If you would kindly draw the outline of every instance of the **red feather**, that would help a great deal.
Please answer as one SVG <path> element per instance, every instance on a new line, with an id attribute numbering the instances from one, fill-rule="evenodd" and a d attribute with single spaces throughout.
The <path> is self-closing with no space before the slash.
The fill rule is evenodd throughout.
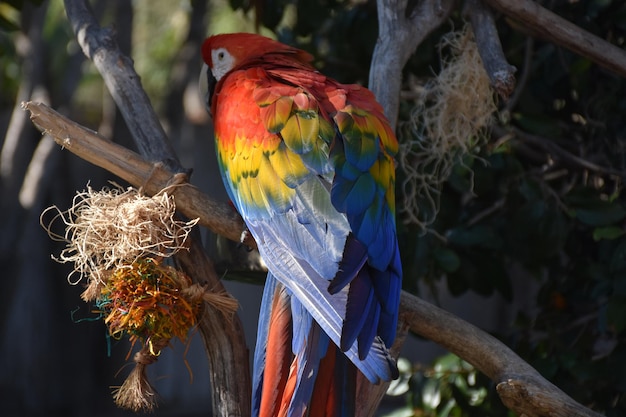
<path id="1" fill-rule="evenodd" d="M 286 406 L 282 404 L 285 400 L 285 392 L 288 388 L 293 392 L 293 387 L 287 387 L 289 371 L 293 356 L 291 349 L 292 327 L 292 319 L 289 299 L 286 295 L 284 286 L 276 290 L 273 303 L 267 342 L 267 354 L 260 412 L 260 416 L 279 416 L 288 409 L 288 401 Z"/>

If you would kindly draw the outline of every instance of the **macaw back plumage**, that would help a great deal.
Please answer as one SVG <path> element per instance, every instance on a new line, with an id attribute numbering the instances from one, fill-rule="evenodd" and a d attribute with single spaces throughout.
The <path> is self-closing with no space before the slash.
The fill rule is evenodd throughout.
<path id="1" fill-rule="evenodd" d="M 312 57 L 307 53 L 258 35 L 240 33 L 208 37 L 201 51 L 208 70 L 209 95 L 207 99 L 214 122 L 217 157 L 227 192 L 255 238 L 268 271 L 259 320 L 253 379 L 253 408 L 255 416 L 354 416 L 356 368 L 373 384 L 398 377 L 395 362 L 388 351 L 395 337 L 401 282 L 401 266 L 395 226 L 395 164 L 393 158 L 398 148 L 397 140 L 372 93 L 362 86 L 342 84 L 319 73 L 310 64 Z"/>

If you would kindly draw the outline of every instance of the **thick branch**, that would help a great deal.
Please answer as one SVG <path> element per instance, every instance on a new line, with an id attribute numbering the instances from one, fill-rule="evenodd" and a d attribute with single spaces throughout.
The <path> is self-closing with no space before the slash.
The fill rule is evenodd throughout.
<path id="1" fill-rule="evenodd" d="M 400 306 L 399 337 L 391 350 L 397 354 L 408 329 L 438 344 L 472 364 L 498 384 L 498 391 L 505 405 L 521 415 L 534 416 L 557 416 L 590 417 L 599 415 L 577 403 L 545 379 L 504 344 L 481 330 L 451 314 L 407 293 L 403 293 Z M 101 138 L 87 129 L 82 128 L 47 107 L 33 103 L 27 103 L 24 107 L 32 112 L 31 117 L 38 128 L 53 136 L 60 145 L 89 161 L 111 169 L 116 173 L 132 166 L 141 166 L 142 174 L 122 175 L 137 187 L 155 181 L 156 175 L 150 176 L 151 164 L 140 157 Z M 173 191 L 179 211 L 186 213 L 193 212 L 201 216 L 201 223 L 218 233 L 225 230 L 213 228 L 223 222 L 231 221 L 220 217 L 223 213 L 210 210 L 201 212 L 187 205 L 198 199 L 188 195 L 198 193 L 192 186 L 183 185 Z M 368 384 L 361 384 L 360 391 L 369 393 L 359 405 L 360 415 L 372 415 L 384 390 Z M 165 179 L 156 189 L 166 184 L 168 179 L 175 175 L 160 167 L 159 171 Z M 223 235 L 237 241 L 238 232 Z M 204 339 L 211 350 L 216 342 Z M 204 324 L 202 328 L 208 332 L 214 332 Z M 224 369 L 213 370 L 220 376 Z M 80 144 L 84 142 L 95 142 L 90 145 Z M 227 393 L 218 390 L 218 396 Z M 201 201 L 209 200 L 207 196 Z"/>
<path id="2" fill-rule="evenodd" d="M 397 126 L 402 80 L 402 71 L 406 63 L 417 47 L 430 33 L 444 22 L 452 10 L 455 0 L 377 0 L 379 35 L 374 50 L 370 70 L 369 87 L 383 108 L 393 128 Z M 389 384 L 382 384 L 375 386 L 363 383 L 360 387 L 359 397 L 364 399 L 363 404 L 359 404 L 360 417 L 372 416 Z M 400 346 L 406 335 L 401 326 L 394 347 Z"/>
<path id="3" fill-rule="evenodd" d="M 203 316 L 199 323 L 200 332 L 204 335 L 203 340 L 210 365 L 209 371 L 212 384 L 212 397 L 214 416 L 216 411 L 221 415 L 246 417 L 251 415 L 251 391 L 249 357 L 249 353 L 245 345 L 240 338 L 244 333 L 243 326 L 238 316 L 232 317 L 225 317 L 206 303 Z M 188 251 L 180 251 L 177 259 L 189 276 L 202 277 L 210 277 L 209 288 L 213 290 L 216 282 L 221 284 L 212 263 L 200 245 L 192 245 Z"/>
<path id="4" fill-rule="evenodd" d="M 566 48 L 589 59 L 597 64 L 622 76 L 626 76 L 626 51 L 590 33 L 544 8 L 532 0 L 483 0 L 487 3 L 504 14 L 519 22 L 524 29 L 529 31 L 533 36 L 537 36 Z"/>
<path id="5" fill-rule="evenodd" d="M 134 69 L 132 60 L 121 52 L 114 38 L 113 30 L 109 28 L 101 28 L 90 9 L 86 1 L 66 0 L 65 7 L 68 18 L 79 43 L 85 55 L 92 60 L 102 77 L 126 122 L 140 153 L 155 161 L 160 161 L 176 172 L 183 172 L 177 157 L 141 84 L 140 79 Z"/>

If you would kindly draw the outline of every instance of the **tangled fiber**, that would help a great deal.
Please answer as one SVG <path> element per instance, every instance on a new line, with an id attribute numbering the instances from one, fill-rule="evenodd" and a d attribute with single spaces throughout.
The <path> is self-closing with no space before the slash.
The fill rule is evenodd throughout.
<path id="1" fill-rule="evenodd" d="M 163 258 L 171 256 L 183 248 L 188 235 L 198 219 L 185 222 L 175 219 L 176 208 L 173 197 L 164 192 L 151 197 L 144 196 L 131 187 L 126 190 L 119 186 L 95 191 L 89 185 L 86 191 L 77 192 L 70 208 L 62 213 L 55 205 L 42 212 L 42 225 L 53 239 L 66 242 L 67 246 L 60 254 L 56 260 L 62 263 L 74 263 L 74 269 L 68 276 L 68 281 L 72 284 L 76 284 L 86 277 L 90 286 L 83 296 L 84 300 L 92 300 L 97 292 L 97 286 L 103 282 L 105 277 L 112 269 L 132 264 L 137 258 L 149 256 Z M 65 235 L 59 235 L 50 230 L 57 219 L 62 220 L 65 226 Z M 47 225 L 43 223 L 43 218 L 49 210 L 57 213 Z"/>
<path id="2" fill-rule="evenodd" d="M 470 25 L 466 24 L 461 31 L 452 32 L 443 37 L 440 46 L 440 51 L 449 50 L 448 59 L 442 59 L 442 69 L 437 77 L 430 81 L 421 89 L 415 106 L 412 111 L 410 120 L 402 125 L 399 130 L 402 137 L 399 155 L 399 165 L 404 175 L 402 186 L 404 197 L 399 208 L 406 222 L 426 226 L 434 220 L 439 210 L 439 198 L 442 186 L 456 163 L 461 162 L 464 156 L 473 154 L 488 137 L 488 127 L 496 110 L 495 95 L 490 85 L 488 76 L 482 64 Z"/>

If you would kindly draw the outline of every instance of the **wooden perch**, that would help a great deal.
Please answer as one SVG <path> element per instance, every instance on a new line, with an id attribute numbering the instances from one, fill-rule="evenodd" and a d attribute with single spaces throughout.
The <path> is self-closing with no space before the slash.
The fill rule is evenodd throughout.
<path id="1" fill-rule="evenodd" d="M 478 328 L 447 312 L 404 291 L 401 298 L 399 328 L 399 336 L 392 350 L 397 353 L 404 340 L 407 329 L 435 342 L 470 363 L 498 384 L 497 389 L 505 405 L 519 414 L 531 417 L 546 416 L 596 417 L 600 415 L 577 403 L 548 381 L 504 344 Z M 161 186 L 166 186 L 175 175 L 160 166 L 158 176 L 153 175 L 153 165 L 132 152 L 110 142 L 91 131 L 70 121 L 45 105 L 31 102 L 23 105 L 30 113 L 34 124 L 41 130 L 51 135 L 59 145 L 88 161 L 107 169 L 138 187 L 144 186 L 146 190 L 159 190 Z M 201 210 L 196 207 L 189 207 L 204 201 L 211 203 L 210 198 L 202 195 L 195 187 L 188 185 L 178 185 L 173 193 L 179 210 L 184 213 L 195 213 L 189 217 L 200 217 L 200 223 L 210 228 L 217 233 L 228 232 L 223 235 L 235 241 L 239 241 L 239 232 L 233 233 L 218 226 L 224 222 L 235 225 L 229 217 L 221 218 L 223 211 Z M 363 415 L 373 415 L 380 397 L 365 397 L 364 403 L 359 405 Z M 224 350 L 224 346 L 204 339 L 210 349 Z M 215 387 L 222 397 L 228 392 L 228 386 Z M 220 330 L 205 323 L 202 328 L 210 332 Z M 236 360 L 227 354 L 225 360 Z M 193 258 L 198 253 L 192 252 L 189 256 Z M 213 372 L 224 373 L 223 368 Z"/>
<path id="2" fill-rule="evenodd" d="M 470 363 L 496 383 L 496 388 L 505 406 L 522 416 L 535 417 L 597 417 L 601 415 L 576 402 L 544 378 L 539 373 L 499 340 L 450 313 L 403 291 L 401 299 L 400 322 L 409 326 L 410 330 L 440 345 Z"/>
<path id="3" fill-rule="evenodd" d="M 64 4 L 67 15 L 73 30 L 85 56 L 92 60 L 98 70 L 123 117 L 141 154 L 155 161 L 161 161 L 177 172 L 182 171 L 176 154 L 164 131 L 135 70 L 131 59 L 120 51 L 111 28 L 101 28 L 86 1 L 66 0 Z"/>

